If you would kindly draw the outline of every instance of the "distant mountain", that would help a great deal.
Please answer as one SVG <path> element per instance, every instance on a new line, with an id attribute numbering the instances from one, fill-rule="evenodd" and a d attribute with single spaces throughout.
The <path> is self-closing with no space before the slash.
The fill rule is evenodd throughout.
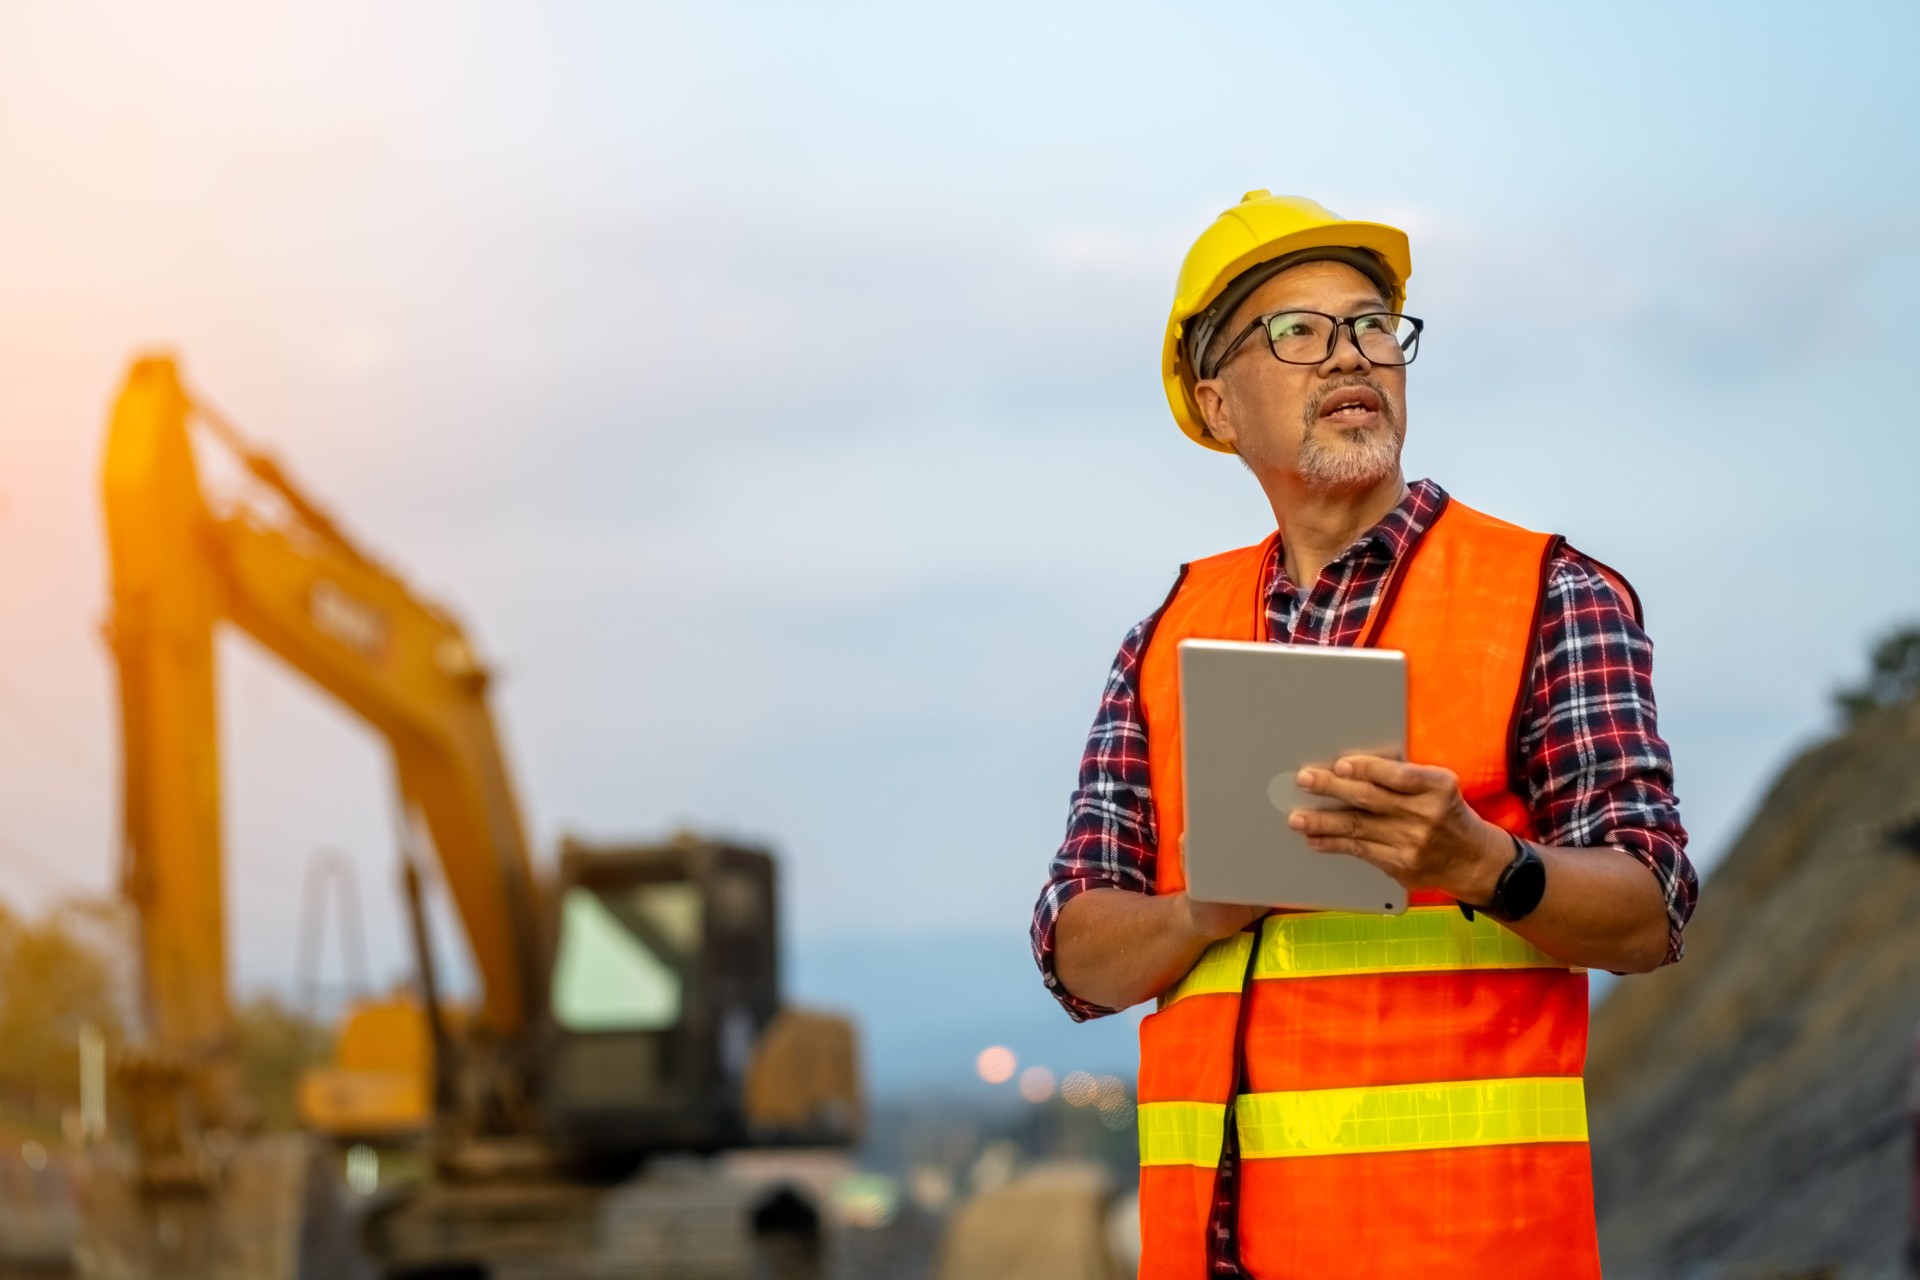
<path id="1" fill-rule="evenodd" d="M 1920 1018 L 1920 701 L 1863 714 L 1848 732 L 1805 753 L 1785 771 L 1704 889 L 1684 962 L 1653 975 L 1625 980 L 1595 1014 L 1588 1075 L 1603 1256 L 1609 1280 L 1901 1276 L 1914 1173 L 1910 1082 Z"/>
<path id="2" fill-rule="evenodd" d="M 1119 1074 L 1131 1084 L 1137 1059 L 1137 1013 L 1074 1024 L 1043 988 L 1022 927 L 1000 932 L 953 932 L 802 941 L 792 948 L 787 987 L 797 1002 L 847 1010 L 858 1018 L 870 1088 L 881 1095 L 957 1090 L 990 1092 L 975 1074 L 974 1062 L 981 1049 L 998 1044 L 1013 1048 L 1021 1068 L 1042 1064 L 1060 1077 L 1072 1070 Z"/>

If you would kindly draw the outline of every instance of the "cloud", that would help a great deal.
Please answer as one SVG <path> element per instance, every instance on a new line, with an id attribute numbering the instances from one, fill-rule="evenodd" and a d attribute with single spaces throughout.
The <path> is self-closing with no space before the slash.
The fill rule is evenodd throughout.
<path id="1" fill-rule="evenodd" d="M 1854 217 L 1765 217 L 1758 214 L 1730 220 L 1543 225 L 1529 234 L 1499 234 L 1458 224 L 1436 230 L 1421 251 L 1416 276 L 1417 307 L 1434 313 L 1433 335 L 1469 374 L 1527 380 L 1558 377 L 1603 358 L 1624 375 L 1707 386 L 1752 385 L 1755 381 L 1799 376 L 1808 369 L 1859 356 L 1858 334 L 1877 279 L 1911 257 L 1920 222 L 1877 214 Z"/>

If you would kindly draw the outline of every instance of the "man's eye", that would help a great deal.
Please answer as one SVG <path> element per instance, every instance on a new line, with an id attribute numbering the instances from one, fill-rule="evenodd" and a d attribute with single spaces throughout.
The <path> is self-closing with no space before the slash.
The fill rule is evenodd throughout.
<path id="1" fill-rule="evenodd" d="M 1370 315 L 1355 318 L 1352 323 L 1355 334 L 1379 332 L 1386 328 L 1386 321 L 1383 316 L 1375 315 Z"/>

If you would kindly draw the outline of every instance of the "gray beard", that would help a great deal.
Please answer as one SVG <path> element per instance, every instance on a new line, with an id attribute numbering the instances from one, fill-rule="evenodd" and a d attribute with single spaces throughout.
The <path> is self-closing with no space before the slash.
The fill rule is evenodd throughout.
<path id="1" fill-rule="evenodd" d="M 1399 473 L 1405 430 L 1397 415 L 1383 410 L 1385 431 L 1376 430 L 1358 438 L 1341 438 L 1347 433 L 1316 423 L 1309 426 L 1299 450 L 1296 465 L 1299 475 L 1310 488 L 1343 491 L 1368 489 Z"/>

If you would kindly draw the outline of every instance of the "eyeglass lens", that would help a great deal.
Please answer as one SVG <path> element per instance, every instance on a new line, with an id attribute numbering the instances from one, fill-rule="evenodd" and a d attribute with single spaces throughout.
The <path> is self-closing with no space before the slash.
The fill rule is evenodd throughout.
<path id="1" fill-rule="evenodd" d="M 1283 312 L 1270 317 L 1266 327 L 1273 354 L 1284 363 L 1318 364 L 1329 358 L 1335 346 L 1335 330 L 1338 322 L 1331 317 L 1315 312 Z M 1418 345 L 1419 327 L 1410 318 L 1384 313 L 1351 317 L 1350 322 L 1355 344 L 1370 363 L 1382 365 L 1400 365 L 1410 362 Z"/>

